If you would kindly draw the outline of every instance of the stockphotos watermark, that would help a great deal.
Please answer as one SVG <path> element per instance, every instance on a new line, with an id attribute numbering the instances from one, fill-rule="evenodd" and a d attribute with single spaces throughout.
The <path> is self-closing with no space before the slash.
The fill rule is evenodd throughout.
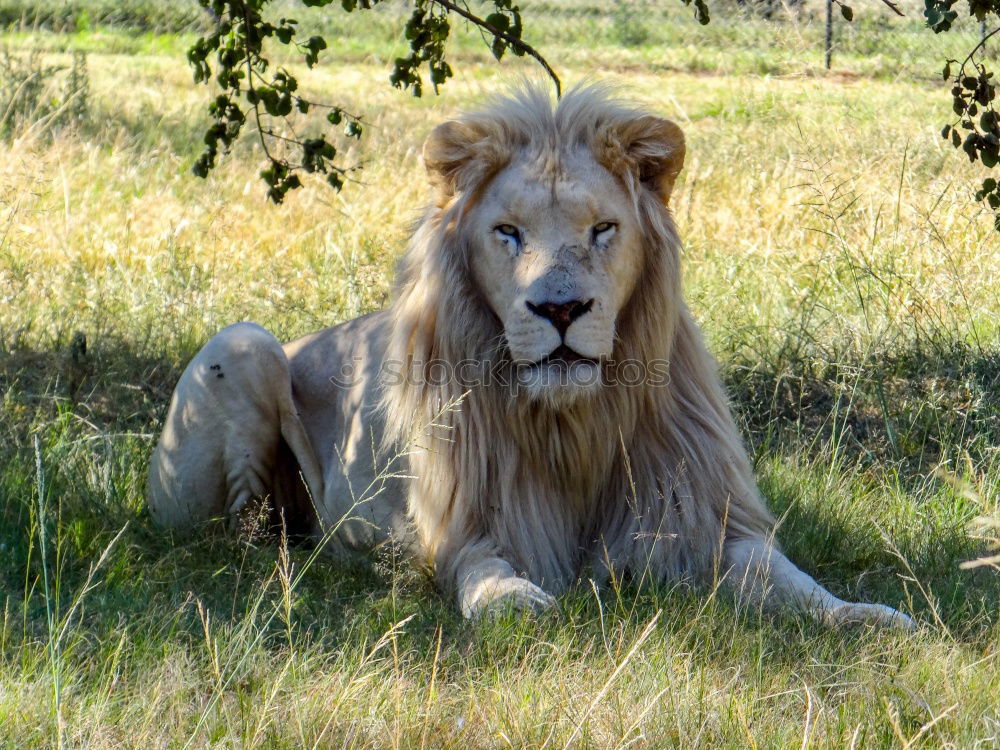
<path id="1" fill-rule="evenodd" d="M 563 362 L 544 365 L 538 363 L 468 359 L 453 361 L 442 359 L 404 361 L 387 358 L 378 366 L 378 377 L 385 386 L 407 385 L 440 387 L 453 384 L 465 389 L 481 387 L 512 387 L 524 382 L 526 376 L 535 378 L 543 367 L 548 385 L 590 387 L 596 385 L 632 387 L 666 387 L 670 381 L 670 367 L 668 359 L 656 359 L 647 361 L 635 359 L 593 361 L 581 360 L 567 364 Z M 330 378 L 332 383 L 343 388 L 351 387 L 371 376 L 372 363 L 362 357 L 355 357 L 342 364 L 337 373 Z"/>

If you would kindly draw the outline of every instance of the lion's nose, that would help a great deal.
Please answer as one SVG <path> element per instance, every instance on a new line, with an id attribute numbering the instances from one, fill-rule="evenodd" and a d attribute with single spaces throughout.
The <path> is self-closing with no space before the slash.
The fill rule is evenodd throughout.
<path id="1" fill-rule="evenodd" d="M 550 321 L 563 338 L 569 326 L 578 318 L 590 311 L 595 300 L 591 299 L 585 302 L 578 300 L 572 300 L 564 303 L 546 302 L 535 304 L 526 300 L 526 307 L 533 313 Z"/>

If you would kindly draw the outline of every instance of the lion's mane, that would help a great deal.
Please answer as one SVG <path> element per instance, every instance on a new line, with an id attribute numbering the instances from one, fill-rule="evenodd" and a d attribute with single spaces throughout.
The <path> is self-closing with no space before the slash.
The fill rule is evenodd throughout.
<path id="1" fill-rule="evenodd" d="M 444 585 L 452 585 L 466 555 L 487 552 L 508 559 L 519 572 L 555 594 L 569 586 L 586 566 L 638 575 L 649 570 L 664 578 L 705 580 L 714 570 L 724 539 L 768 534 L 773 521 L 761 502 L 713 360 L 681 296 L 680 243 L 666 201 L 641 186 L 636 166 L 612 136 L 646 115 L 619 103 L 606 87 L 592 85 L 572 90 L 554 107 L 543 91 L 528 86 L 455 124 L 468 135 L 468 148 L 456 154 L 425 153 L 425 159 L 455 187 L 441 191 L 416 230 L 398 269 L 387 358 L 418 369 L 432 362 L 482 361 L 501 370 L 507 365 L 501 327 L 473 281 L 462 219 L 489 180 L 521 149 L 534 149 L 542 162 L 558 163 L 559 151 L 586 145 L 627 191 L 643 230 L 642 271 L 637 287 L 618 318 L 614 359 L 669 362 L 668 385 L 607 385 L 565 407 L 527 400 L 500 384 L 470 388 L 454 380 L 406 378 L 385 387 L 383 400 L 390 442 L 409 446 L 409 511 L 424 552 Z"/>

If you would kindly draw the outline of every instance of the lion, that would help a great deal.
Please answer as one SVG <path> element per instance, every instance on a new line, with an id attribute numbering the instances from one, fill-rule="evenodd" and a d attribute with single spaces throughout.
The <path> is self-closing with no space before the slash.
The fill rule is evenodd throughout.
<path id="1" fill-rule="evenodd" d="M 860 622 L 913 628 L 911 618 L 885 605 L 847 602 L 834 596 L 782 554 L 774 540 L 774 521 L 760 497 L 715 364 L 681 295 L 681 245 L 668 204 L 685 156 L 685 138 L 677 124 L 620 101 L 613 88 L 587 83 L 553 103 L 542 89 L 527 85 L 474 112 L 437 126 L 425 140 L 423 157 L 433 196 L 400 262 L 390 307 L 283 345 L 257 324 L 241 323 L 225 328 L 200 350 L 181 376 L 149 468 L 149 504 L 154 521 L 179 532 L 216 518 L 233 518 L 251 503 L 266 497 L 285 519 L 336 551 L 360 551 L 394 543 L 432 571 L 437 584 L 470 619 L 503 607 L 542 610 L 585 575 L 599 581 L 630 574 L 640 580 L 726 586 L 743 602 L 766 609 L 799 609 L 830 625 Z"/>

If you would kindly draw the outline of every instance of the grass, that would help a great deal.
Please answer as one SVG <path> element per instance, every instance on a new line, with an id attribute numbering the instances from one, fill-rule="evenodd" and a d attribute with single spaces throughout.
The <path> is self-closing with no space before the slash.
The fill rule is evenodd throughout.
<path id="1" fill-rule="evenodd" d="M 835 57 L 835 72 L 822 75 L 812 24 L 662 25 L 585 45 L 592 28 L 580 21 L 568 37 L 544 39 L 569 83 L 599 71 L 627 83 L 637 98 L 683 124 L 690 156 L 674 201 L 686 247 L 685 292 L 721 365 L 785 550 L 838 595 L 899 605 L 922 625 L 916 636 L 870 631 L 831 632 L 794 616 L 763 616 L 706 591 L 576 588 L 550 616 L 466 624 L 423 576 L 383 555 L 372 564 L 311 561 L 311 550 L 213 534 L 176 542 L 151 526 L 144 505 L 144 468 L 174 384 L 188 358 L 223 324 L 254 319 L 286 339 L 385 305 L 393 266 L 426 193 L 418 155 L 422 138 L 434 124 L 487 95 L 527 66 L 490 63 L 468 39 L 456 42 L 457 75 L 438 98 L 414 100 L 386 86 L 387 63 L 403 44 L 380 16 L 356 35 L 344 57 L 305 78 L 311 91 L 366 116 L 366 136 L 344 154 L 365 169 L 339 196 L 316 186 L 277 208 L 264 202 L 257 149 L 249 137 L 207 182 L 190 177 L 209 91 L 193 87 L 182 57 L 187 31 L 101 27 L 10 32 L 1 42 L 14 50 L 45 49 L 48 63 L 68 65 L 74 48 L 89 51 L 89 118 L 73 127 L 50 132 L 26 122 L 0 149 L 0 574 L 0 744 L 13 747 L 785 747 L 967 747 L 997 743 L 1000 583 L 994 570 L 959 568 L 987 547 L 968 530 L 975 516 L 996 514 L 1000 482 L 1000 248 L 989 217 L 971 199 L 975 174 L 936 133 L 948 117 L 948 93 L 934 78 L 944 40 L 903 27 L 891 41 L 904 69 L 859 47 Z M 613 32 L 615 18 L 573 13 Z"/>

